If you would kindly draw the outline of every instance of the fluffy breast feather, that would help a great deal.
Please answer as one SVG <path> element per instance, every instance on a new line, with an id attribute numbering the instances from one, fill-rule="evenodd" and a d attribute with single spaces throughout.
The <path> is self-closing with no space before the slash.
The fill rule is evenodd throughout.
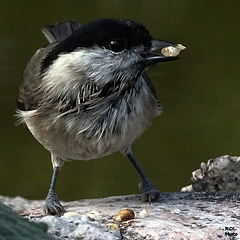
<path id="1" fill-rule="evenodd" d="M 153 118 L 160 113 L 160 107 L 158 101 L 146 82 L 142 76 L 136 83 L 135 87 L 121 94 L 117 93 L 112 95 L 108 99 L 104 98 L 97 103 L 85 102 L 85 108 L 81 108 L 77 105 L 77 101 L 74 107 L 66 109 L 66 111 L 59 112 L 57 105 L 55 109 L 40 108 L 34 111 L 21 112 L 21 115 L 32 133 L 44 146 L 48 150 L 63 159 L 91 159 L 110 154 L 116 151 L 122 151 L 133 143 L 151 123 Z"/>

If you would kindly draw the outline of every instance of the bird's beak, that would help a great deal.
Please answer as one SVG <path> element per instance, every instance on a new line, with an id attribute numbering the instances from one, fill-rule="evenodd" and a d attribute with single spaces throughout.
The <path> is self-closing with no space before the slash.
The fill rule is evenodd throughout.
<path id="1" fill-rule="evenodd" d="M 144 53 L 142 56 L 146 64 L 149 65 L 159 62 L 162 62 L 176 60 L 179 58 L 178 56 L 180 52 L 181 51 L 187 48 L 180 44 L 173 44 L 173 43 L 161 40 L 153 39 L 152 41 L 152 45 L 149 51 Z"/>

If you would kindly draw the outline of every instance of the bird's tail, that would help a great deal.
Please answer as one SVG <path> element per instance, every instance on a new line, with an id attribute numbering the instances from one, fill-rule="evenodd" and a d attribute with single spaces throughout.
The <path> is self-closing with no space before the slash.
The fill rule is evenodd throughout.
<path id="1" fill-rule="evenodd" d="M 61 22 L 54 25 L 48 26 L 42 29 L 42 32 L 47 39 L 50 43 L 55 42 L 62 41 L 66 39 L 68 37 L 81 26 L 80 25 L 78 22 L 74 21 L 67 21 L 65 22 Z"/>

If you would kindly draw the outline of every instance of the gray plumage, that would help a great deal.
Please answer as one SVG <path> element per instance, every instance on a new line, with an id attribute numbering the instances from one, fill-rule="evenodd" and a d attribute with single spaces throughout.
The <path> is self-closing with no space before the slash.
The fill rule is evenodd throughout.
<path id="1" fill-rule="evenodd" d="M 36 52 L 27 66 L 19 89 L 18 104 L 19 108 L 18 117 L 26 124 L 33 135 L 51 154 L 53 168 L 58 170 L 67 159 L 84 160 L 98 158 L 119 151 L 126 155 L 132 162 L 131 147 L 132 143 L 140 136 L 145 129 L 149 127 L 154 117 L 160 114 L 160 106 L 153 86 L 145 72 L 145 68 L 150 64 L 144 65 L 143 55 L 155 48 L 154 41 L 143 26 L 130 21 L 122 21 L 114 20 L 98 20 L 103 23 L 96 22 L 82 29 L 78 23 L 71 21 L 44 28 L 42 31 L 50 43 Z M 128 41 L 122 51 L 118 51 L 119 43 L 114 42 L 104 45 L 108 38 L 107 34 L 117 36 L 118 31 L 115 27 L 119 27 L 119 35 L 122 36 L 122 32 L 136 30 L 135 36 L 143 37 L 141 41 L 133 38 L 131 40 L 128 32 L 122 41 Z M 63 209 L 54 191 L 55 179 L 53 180 L 47 200 L 46 212 L 61 214 Z M 88 31 L 94 31 L 94 27 L 99 25 L 102 34 L 95 32 L 99 37 L 95 39 Z M 151 185 L 148 190 L 156 193 L 153 198 L 159 192 Z M 116 44 L 116 51 L 111 49 L 110 44 Z M 151 198 L 146 186 L 144 192 Z M 88 41 L 84 39 L 85 35 L 92 39 Z M 147 59 L 155 61 L 155 56 Z M 141 176 L 144 184 L 146 176 Z M 74 49 L 71 44 L 77 45 Z M 79 42 L 75 41 L 79 36 Z"/>
<path id="2" fill-rule="evenodd" d="M 116 55 L 115 54 L 109 55 L 109 50 L 96 46 L 92 50 L 84 49 L 80 52 L 68 53 L 63 53 L 53 64 L 47 73 L 41 74 L 41 65 L 42 61 L 46 56 L 58 43 L 54 42 L 39 50 L 35 54 L 28 65 L 24 73 L 23 81 L 20 87 L 18 101 L 23 103 L 25 107 L 25 111 L 19 112 L 21 118 L 25 122 L 36 139 L 43 144 L 46 149 L 50 151 L 53 155 L 62 159 L 63 161 L 67 159 L 91 159 L 110 154 L 116 151 L 121 151 L 125 152 L 131 145 L 151 123 L 152 119 L 160 112 L 160 106 L 155 94 L 154 89 L 145 72 L 138 76 L 138 68 L 135 73 L 131 70 L 134 66 L 133 58 L 138 58 L 137 54 L 132 53 L 132 57 L 128 52 Z M 102 94 L 105 90 L 106 84 L 111 89 L 110 94 L 106 97 L 106 93 Z M 56 165 L 54 158 L 53 160 L 54 167 Z M 45 30 L 45 35 L 49 34 Z M 116 68 L 120 70 L 115 71 Z"/>

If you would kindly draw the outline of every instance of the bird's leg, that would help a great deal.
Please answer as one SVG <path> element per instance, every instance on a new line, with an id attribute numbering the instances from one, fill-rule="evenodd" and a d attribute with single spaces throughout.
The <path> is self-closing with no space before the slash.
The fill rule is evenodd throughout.
<path id="1" fill-rule="evenodd" d="M 57 177 L 60 168 L 59 166 L 55 166 L 53 169 L 52 179 L 51 182 L 50 186 L 49 191 L 45 200 L 45 203 L 44 210 L 46 214 L 56 215 L 61 216 L 65 211 L 58 198 L 58 197 L 55 192 L 55 189 Z"/>
<path id="2" fill-rule="evenodd" d="M 130 150 L 128 149 L 125 153 L 127 157 L 131 162 L 137 171 L 140 176 L 142 180 L 143 181 L 139 183 L 139 188 L 143 195 L 142 197 L 142 201 L 151 203 L 153 201 L 158 202 L 162 200 L 162 198 L 159 190 L 156 190 L 152 183 L 151 183 L 145 175 L 140 167 L 134 158 Z"/>

